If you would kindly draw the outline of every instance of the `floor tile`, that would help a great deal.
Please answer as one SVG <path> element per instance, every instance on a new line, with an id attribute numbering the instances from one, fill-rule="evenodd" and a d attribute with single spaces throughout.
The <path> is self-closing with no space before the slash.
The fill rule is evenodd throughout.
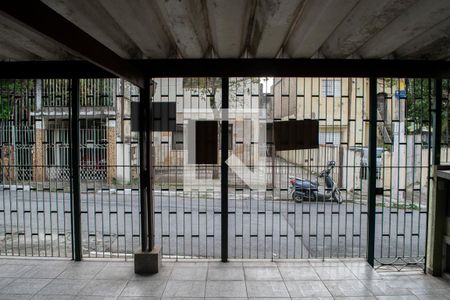
<path id="1" fill-rule="evenodd" d="M 1 289 L 0 288 L 0 293 L 3 294 L 31 294 L 31 295 L 36 293 L 48 284 L 51 280 L 52 279 L 25 279 L 19 278 L 17 279 Z"/>
<path id="2" fill-rule="evenodd" d="M 248 297 L 255 297 L 259 298 L 264 297 L 279 297 L 283 298 L 285 297 L 289 297 L 289 294 L 285 285 L 283 281 L 247 281 L 246 284 Z"/>
<path id="3" fill-rule="evenodd" d="M 101 263 L 85 262 L 79 263 L 81 262 L 75 262 L 68 266 L 57 278 L 72 279 L 93 279 L 106 265 L 106 263 Z"/>
<path id="4" fill-rule="evenodd" d="M 88 280 L 70 279 L 55 279 L 42 289 L 40 290 L 38 294 L 45 295 L 77 295 L 81 291 L 83 287 L 87 285 L 89 281 Z"/>
<path id="5" fill-rule="evenodd" d="M 350 270 L 346 267 L 339 266 L 337 267 L 314 267 L 314 269 L 318 275 L 321 280 L 339 280 L 356 279 L 356 278 Z"/>
<path id="6" fill-rule="evenodd" d="M 213 267 L 218 268 L 239 267 L 243 267 L 243 262 L 241 261 L 229 261 L 225 263 L 224 263 L 220 261 L 211 261 L 213 262 L 209 262 L 208 267 L 211 268 Z"/>
<path id="7" fill-rule="evenodd" d="M 411 295 L 413 294 L 409 289 L 400 287 L 396 288 L 392 288 L 388 285 L 388 281 L 384 280 L 364 280 L 364 279 L 360 281 L 376 296 L 382 296 Z"/>
<path id="8" fill-rule="evenodd" d="M 76 296 L 74 295 L 41 295 L 37 294 L 32 297 L 31 300 L 71 300 L 75 299 Z"/>
<path id="9" fill-rule="evenodd" d="M 364 284 L 357 280 L 342 280 L 338 281 L 324 281 L 324 283 L 332 295 L 332 296 L 336 297 L 365 296 L 373 296 L 369 289 L 368 290 Z"/>
<path id="10" fill-rule="evenodd" d="M 123 280 L 128 280 L 132 278 L 135 273 L 133 267 L 129 266 L 112 266 L 108 265 L 96 274 L 95 279 L 102 279 Z"/>
<path id="11" fill-rule="evenodd" d="M 244 280 L 244 271 L 243 267 L 209 267 L 207 276 L 207 280 L 220 280 L 224 281 L 233 280 Z"/>
<path id="12" fill-rule="evenodd" d="M 281 274 L 280 273 L 277 267 L 244 267 L 245 277 L 246 280 L 251 280 L 249 281 L 257 280 L 261 280 L 265 281 L 270 280 L 282 280 Z"/>
<path id="13" fill-rule="evenodd" d="M 300 297 L 302 298 L 295 297 L 290 298 L 293 300 L 331 300 L 334 298 L 330 296 L 331 297 Z"/>
<path id="14" fill-rule="evenodd" d="M 132 296 L 120 296 L 116 299 L 119 300 L 159 300 L 162 298 L 158 297 L 152 297 L 146 296 L 148 297 Z"/>
<path id="15" fill-rule="evenodd" d="M 16 278 L 20 277 L 27 272 L 33 269 L 34 265 L 14 264 L 6 263 L 8 264 L 1 264 L 0 267 L 0 277 L 9 277 Z"/>
<path id="16" fill-rule="evenodd" d="M 0 289 L 6 286 L 12 282 L 13 281 L 17 279 L 15 278 L 8 278 L 4 277 L 6 278 L 0 278 Z"/>
<path id="17" fill-rule="evenodd" d="M 279 270 L 282 276 L 282 277 L 285 281 L 289 280 L 319 280 L 319 278 L 317 274 L 312 267 L 287 267 L 279 266 Z"/>
<path id="18" fill-rule="evenodd" d="M 171 273 L 170 280 L 192 280 L 196 281 L 201 280 L 206 280 L 207 272 L 207 267 L 202 266 L 196 267 L 184 267 L 186 266 L 179 267 L 175 266 Z"/>
<path id="19" fill-rule="evenodd" d="M 356 296 L 358 297 L 334 297 L 335 300 L 376 300 L 377 298 L 373 296 L 358 296 L 360 297 Z"/>
<path id="20" fill-rule="evenodd" d="M 18 294 L 0 294 L 0 300 L 26 300 L 31 299 L 32 295 Z"/>
<path id="21" fill-rule="evenodd" d="M 118 297 L 112 296 L 103 296 L 85 295 L 79 295 L 75 297 L 75 300 L 116 300 L 117 298 Z"/>
<path id="22" fill-rule="evenodd" d="M 286 286 L 291 297 L 314 297 L 312 298 L 321 297 L 332 297 L 325 285 L 320 281 L 285 281 Z"/>
<path id="23" fill-rule="evenodd" d="M 450 299 L 450 296 L 448 295 L 416 295 L 417 298 L 423 300 L 446 300 Z"/>
<path id="24" fill-rule="evenodd" d="M 167 283 L 166 288 L 164 292 L 163 297 L 195 297 L 205 297 L 205 291 L 206 281 L 175 281 L 169 280 Z"/>
<path id="25" fill-rule="evenodd" d="M 51 264 L 49 265 L 39 265 L 35 266 L 30 270 L 24 273 L 21 277 L 24 278 L 44 278 L 53 279 L 57 277 L 66 269 L 67 265 L 63 264 Z"/>
<path id="26" fill-rule="evenodd" d="M 359 279 L 380 279 L 382 278 L 371 266 L 367 265 L 347 265 L 347 266 L 354 275 Z"/>
<path id="27" fill-rule="evenodd" d="M 242 262 L 244 267 L 276 267 L 277 265 L 275 262 L 266 260 L 258 260 L 254 259 L 256 260 L 245 260 Z"/>
<path id="28" fill-rule="evenodd" d="M 441 295 L 450 296 L 450 288 L 419 288 L 415 289 L 409 289 L 413 294 L 417 296 L 422 295 Z"/>
<path id="29" fill-rule="evenodd" d="M 93 296 L 119 296 L 125 286 L 127 282 L 123 280 L 92 280 L 81 290 L 80 295 Z"/>
<path id="30" fill-rule="evenodd" d="M 133 268 L 133 274 L 130 279 L 131 280 L 168 280 L 170 277 L 173 269 L 174 268 L 163 265 L 159 272 L 155 274 L 135 274 L 134 271 L 134 265 Z"/>
<path id="31" fill-rule="evenodd" d="M 123 291 L 122 290 L 121 296 L 140 296 L 140 297 L 144 296 L 148 297 L 150 296 L 157 297 L 161 297 L 164 291 L 167 282 L 162 280 L 155 280 L 143 281 L 129 281 Z"/>
<path id="32" fill-rule="evenodd" d="M 244 281 L 207 281 L 206 288 L 206 297 L 247 297 L 246 285 Z"/>
<path id="33" fill-rule="evenodd" d="M 403 296 L 378 296 L 377 299 L 382 300 L 417 300 L 418 298 L 416 296 L 412 295 L 407 295 Z"/>

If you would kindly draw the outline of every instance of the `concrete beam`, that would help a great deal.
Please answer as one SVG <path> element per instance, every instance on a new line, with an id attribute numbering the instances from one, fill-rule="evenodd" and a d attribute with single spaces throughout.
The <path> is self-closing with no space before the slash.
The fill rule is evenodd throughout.
<path id="1" fill-rule="evenodd" d="M 398 17 L 406 10 L 410 7 L 417 4 L 418 0 L 406 0 L 402 1 L 394 0 L 361 0 L 350 13 L 339 25 L 321 47 L 321 51 L 326 58 L 345 58 L 351 55 L 365 43 L 375 34 L 382 30 L 388 24 L 393 20 Z"/>
<path id="2" fill-rule="evenodd" d="M 203 2 L 199 1 L 160 0 L 156 2 L 159 8 L 161 16 L 166 26 L 177 46 L 178 50 L 183 57 L 196 58 L 202 58 L 211 46 L 208 40 L 208 35 L 207 28 L 209 28 L 207 16 L 204 13 L 205 10 Z"/>
<path id="3" fill-rule="evenodd" d="M 118 0 L 98 0 L 105 9 L 114 19 L 128 36 L 139 48 L 143 54 L 143 58 L 167 58 L 170 54 L 174 50 L 175 46 L 169 38 L 160 18 L 157 13 L 157 9 L 153 1 L 141 0 L 126 1 Z"/>
<path id="4" fill-rule="evenodd" d="M 0 54 L 1 60 L 6 60 L 11 61 L 9 60 L 27 61 L 40 60 L 41 58 L 33 53 L 5 39 L 4 38 L 3 32 L 0 36 Z"/>
<path id="5" fill-rule="evenodd" d="M 14 2 L 5 1 L 0 3 L 0 13 L 3 17 L 7 18 L 44 38 L 49 39 L 75 56 L 83 58 L 100 67 L 141 87 L 144 85 L 145 81 L 144 73 L 137 67 L 122 58 L 76 26 L 40 1 L 15 0 Z"/>
<path id="6" fill-rule="evenodd" d="M 249 51 L 253 56 L 261 58 L 274 58 L 277 54 L 283 44 L 284 40 L 304 3 L 303 0 L 280 1 L 276 0 L 257 1 L 255 17 L 250 40 L 248 47 Z"/>
<path id="7" fill-rule="evenodd" d="M 239 57 L 245 50 L 245 43 L 248 30 L 248 24 L 251 17 L 252 1 L 232 0 L 227 1 L 217 0 L 206 1 L 212 40 L 215 51 L 220 58 L 234 58 Z"/>
<path id="8" fill-rule="evenodd" d="M 5 42 L 2 42 L 0 47 L 6 46 L 4 47 L 11 49 L 16 49 L 17 53 L 12 54 L 12 57 L 22 60 L 36 59 L 39 60 L 62 60 L 73 59 L 74 57 L 67 52 L 63 50 L 60 46 L 48 39 L 44 38 L 40 35 L 30 30 L 26 27 L 3 16 L 0 16 L 0 35 Z M 19 56 L 23 53 L 23 57 Z"/>
<path id="9" fill-rule="evenodd" d="M 307 1 L 304 6 L 298 21 L 294 28 L 286 46 L 285 50 L 290 57 L 297 58 L 309 58 L 313 56 L 339 24 L 348 14 L 353 8 L 358 1 L 359 0 L 349 0 L 345 1 L 335 0 L 329 0 L 327 1 Z"/>
<path id="10" fill-rule="evenodd" d="M 96 39 L 101 43 L 123 58 L 142 58 L 142 52 L 128 36 L 111 15 L 103 7 L 98 0 L 57 0 L 41 0 L 47 5 L 61 15 L 71 22 Z"/>
<path id="11" fill-rule="evenodd" d="M 381 58 L 387 56 L 406 43 L 415 39 L 431 27 L 450 17 L 450 1 L 434 0 L 421 1 L 411 7 L 396 18 L 387 26 L 381 31 L 376 34 L 356 52 L 364 58 Z"/>

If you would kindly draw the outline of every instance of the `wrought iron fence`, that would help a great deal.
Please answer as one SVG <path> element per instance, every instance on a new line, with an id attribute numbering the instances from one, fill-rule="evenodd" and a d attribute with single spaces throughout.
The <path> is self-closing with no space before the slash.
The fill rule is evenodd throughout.
<path id="1" fill-rule="evenodd" d="M 229 78 L 229 118 L 226 127 L 228 134 L 228 155 L 237 157 L 244 165 L 230 167 L 228 177 L 223 179 L 220 164 L 193 165 L 187 158 L 188 122 L 208 119 L 207 109 L 220 109 L 222 101 L 222 80 L 218 78 L 158 78 L 153 102 L 176 102 L 176 131 L 153 132 L 154 161 L 155 237 L 165 257 L 184 258 L 220 258 L 222 232 L 228 233 L 228 254 L 230 258 L 264 258 L 269 259 L 347 257 L 365 257 L 367 249 L 369 83 L 367 78 Z M 70 82 L 66 80 L 12 80 L 0 82 L 1 189 L 0 194 L 0 255 L 72 256 L 70 189 Z M 131 102 L 139 100 L 139 89 L 124 81 L 117 79 L 100 80 L 86 79 L 80 81 L 80 168 L 82 248 L 84 257 L 109 257 L 130 258 L 140 245 L 139 157 L 137 133 L 131 132 Z M 378 83 L 377 116 L 376 201 L 375 258 L 381 264 L 421 264 L 425 255 L 426 225 L 428 208 L 432 136 L 431 109 L 434 99 L 434 79 L 379 78 Z M 318 146 L 310 149 L 281 151 L 275 147 L 274 122 L 312 120 L 318 123 Z M 448 140 L 449 82 L 444 79 L 441 149 L 441 161 L 449 161 Z M 330 161 L 336 161 L 330 176 L 340 191 L 342 204 L 327 196 L 326 183 L 318 176 Z M 293 177 L 320 183 L 318 194 L 296 197 Z M 252 188 L 242 175 L 245 167 L 255 176 L 259 164 L 264 164 L 265 189 Z M 221 226 L 222 204 L 221 183 L 225 180 L 228 186 L 228 226 L 224 232 Z M 224 122 L 213 113 L 212 120 L 218 120 L 220 130 Z M 255 124 L 251 115 L 256 109 L 259 115 Z M 264 134 L 264 145 L 256 138 Z"/>

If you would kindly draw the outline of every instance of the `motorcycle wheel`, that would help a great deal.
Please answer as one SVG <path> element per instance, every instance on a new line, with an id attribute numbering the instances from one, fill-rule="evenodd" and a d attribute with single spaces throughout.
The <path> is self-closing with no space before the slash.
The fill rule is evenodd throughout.
<path id="1" fill-rule="evenodd" d="M 301 203 L 303 201 L 303 197 L 299 195 L 301 194 L 294 192 L 292 195 L 293 200 L 298 203 Z"/>
<path id="2" fill-rule="evenodd" d="M 340 204 L 344 201 L 343 200 L 339 189 L 337 189 L 333 196 L 335 201 Z"/>

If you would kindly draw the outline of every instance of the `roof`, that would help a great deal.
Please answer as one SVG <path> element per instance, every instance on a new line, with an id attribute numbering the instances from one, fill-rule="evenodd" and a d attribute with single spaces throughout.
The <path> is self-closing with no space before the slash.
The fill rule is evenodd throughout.
<path id="1" fill-rule="evenodd" d="M 42 0 L 45 4 L 118 55 L 125 59 L 188 58 L 321 58 L 445 60 L 450 60 L 450 0 L 260 0 L 194 0 L 190 1 L 172 0 Z M 76 56 L 57 43 L 4 14 L 0 14 L 0 61 L 77 60 Z"/>

